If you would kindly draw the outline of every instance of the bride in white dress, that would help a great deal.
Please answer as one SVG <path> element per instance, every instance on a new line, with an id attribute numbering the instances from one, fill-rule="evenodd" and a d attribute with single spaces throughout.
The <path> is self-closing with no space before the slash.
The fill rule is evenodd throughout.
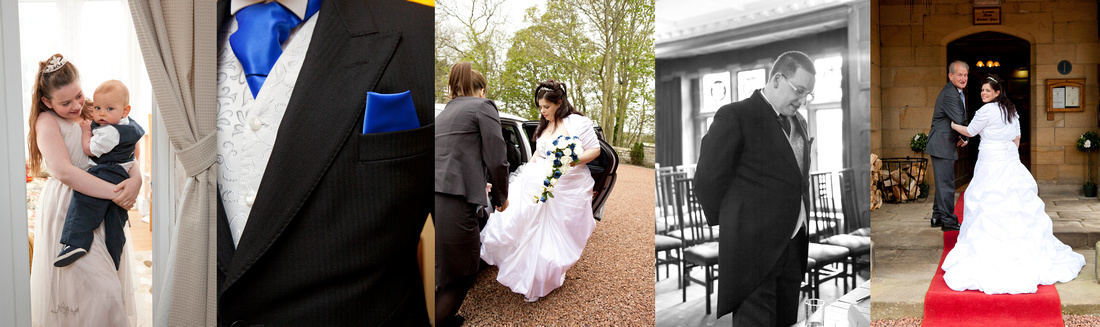
<path id="1" fill-rule="evenodd" d="M 493 213 L 481 233 L 481 258 L 489 264 L 499 266 L 497 280 L 515 292 L 524 295 L 525 301 L 533 302 L 546 295 L 564 283 L 566 271 L 578 261 L 587 241 L 595 227 L 591 204 L 594 181 L 585 164 L 599 156 L 600 148 L 592 121 L 575 111 L 568 101 L 564 84 L 549 80 L 539 84 L 535 92 L 541 115 L 539 126 L 535 133 L 537 146 L 530 162 L 522 166 L 510 182 L 509 208 L 501 212 Z M 552 192 L 554 197 L 537 203 L 534 198 L 541 195 L 547 168 L 552 162 L 545 157 L 546 152 L 554 148 L 553 141 L 566 136 L 577 136 L 583 152 L 577 151 L 579 159 L 570 170 L 560 177 Z"/>
<path id="2" fill-rule="evenodd" d="M 945 282 L 952 289 L 958 291 L 973 289 L 989 294 L 1015 294 L 1036 292 L 1039 284 L 1048 285 L 1058 282 L 1067 282 L 1075 278 L 1085 263 L 1084 258 L 1053 236 L 1051 219 L 1045 212 L 1045 203 L 1037 196 L 1037 185 L 1030 172 L 1020 162 L 1018 153 L 1020 129 L 1019 116 L 1003 90 L 1003 80 L 992 74 L 982 82 L 981 98 L 986 104 L 978 110 L 968 126 L 952 124 L 953 129 L 969 137 L 981 134 L 981 142 L 973 178 L 965 191 L 963 221 L 955 247 L 946 257 L 943 264 Z"/>

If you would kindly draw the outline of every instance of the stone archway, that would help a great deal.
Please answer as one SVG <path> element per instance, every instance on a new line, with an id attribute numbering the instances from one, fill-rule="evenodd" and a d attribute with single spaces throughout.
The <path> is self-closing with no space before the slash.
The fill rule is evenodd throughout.
<path id="1" fill-rule="evenodd" d="M 944 65 L 955 60 L 962 60 L 970 65 L 969 82 L 967 86 L 967 117 L 971 118 L 982 104 L 979 96 L 982 82 L 989 74 L 996 74 L 1006 81 L 1006 89 L 1010 99 L 1016 106 L 1020 115 L 1021 135 L 1020 158 L 1024 165 L 1031 170 L 1031 142 L 1033 109 L 1031 100 L 1033 93 L 1031 72 L 1034 66 L 1033 43 L 1019 36 L 983 28 L 981 31 L 960 35 L 945 44 L 946 58 Z M 980 143 L 980 137 L 960 151 L 960 159 L 956 165 L 956 187 L 968 182 L 977 159 L 977 150 Z M 978 68 L 977 61 L 998 63 L 996 67 L 990 67 L 987 63 Z M 999 30 L 1012 30 L 1004 27 Z"/>

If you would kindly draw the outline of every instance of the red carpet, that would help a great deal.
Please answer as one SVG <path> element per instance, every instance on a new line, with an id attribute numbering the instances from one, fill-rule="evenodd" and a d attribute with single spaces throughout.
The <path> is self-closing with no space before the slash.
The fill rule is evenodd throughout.
<path id="1" fill-rule="evenodd" d="M 1058 293 L 1053 285 L 1039 285 L 1036 294 L 988 295 L 976 290 L 970 290 L 962 292 L 953 291 L 946 285 L 943 278 L 944 272 L 941 268 L 945 257 L 955 245 L 958 232 L 944 232 L 944 249 L 941 260 L 924 301 L 923 326 L 1064 326 Z M 963 197 L 961 193 L 954 212 L 962 222 L 963 218 Z"/>

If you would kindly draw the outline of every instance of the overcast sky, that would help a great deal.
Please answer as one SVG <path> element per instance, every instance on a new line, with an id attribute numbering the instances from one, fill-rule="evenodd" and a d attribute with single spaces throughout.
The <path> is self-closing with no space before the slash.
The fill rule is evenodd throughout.
<path id="1" fill-rule="evenodd" d="M 501 5 L 502 13 L 506 15 L 507 20 L 504 29 L 505 35 L 510 39 L 514 34 L 514 33 L 524 26 L 523 22 L 524 12 L 527 8 L 534 6 L 542 8 L 546 7 L 540 3 L 526 0 L 505 0 Z M 452 18 L 450 22 L 451 26 L 459 26 L 460 24 Z M 460 4 L 457 9 L 461 10 L 465 8 Z"/>

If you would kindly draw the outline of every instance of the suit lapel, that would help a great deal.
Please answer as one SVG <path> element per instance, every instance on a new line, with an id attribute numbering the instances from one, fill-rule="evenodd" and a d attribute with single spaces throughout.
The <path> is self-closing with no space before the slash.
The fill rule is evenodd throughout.
<path id="1" fill-rule="evenodd" d="M 247 223 L 228 268 L 222 290 L 226 289 L 246 271 L 276 240 L 308 198 L 347 140 L 360 130 L 365 102 L 366 92 L 373 89 L 389 61 L 400 38 L 400 31 L 377 32 L 367 2 L 327 0 L 322 3 L 315 31 L 280 127 L 274 146 Z"/>
<path id="2" fill-rule="evenodd" d="M 782 163 L 790 173 L 783 175 L 795 176 L 795 172 L 799 172 L 799 168 L 789 140 L 782 127 L 771 104 L 763 97 L 760 90 L 757 90 L 753 97 L 757 98 L 758 102 L 757 107 L 762 108 L 757 114 L 764 116 L 760 119 L 763 121 L 771 120 L 774 127 L 768 128 L 770 136 L 768 138 L 772 143 L 774 148 L 779 150 Z M 792 125 L 792 131 L 796 127 Z"/>

